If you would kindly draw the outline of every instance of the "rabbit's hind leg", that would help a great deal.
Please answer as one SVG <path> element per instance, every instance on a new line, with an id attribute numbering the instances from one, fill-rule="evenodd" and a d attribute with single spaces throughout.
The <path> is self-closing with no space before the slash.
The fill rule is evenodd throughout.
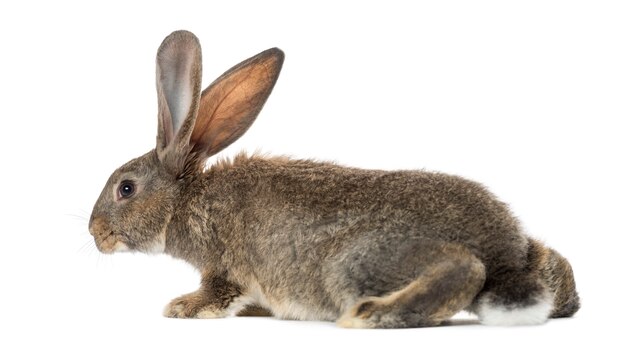
<path id="1" fill-rule="evenodd" d="M 337 320 L 337 324 L 342 327 L 359 328 L 394 328 L 435 326 L 448 319 L 461 310 L 469 306 L 483 286 L 485 279 L 485 269 L 480 260 L 466 250 L 462 249 L 452 249 L 448 246 L 445 250 L 438 252 L 439 259 L 426 266 L 415 280 L 400 289 L 383 296 L 366 297 L 359 300 Z M 431 255 L 426 260 L 433 260 Z"/>

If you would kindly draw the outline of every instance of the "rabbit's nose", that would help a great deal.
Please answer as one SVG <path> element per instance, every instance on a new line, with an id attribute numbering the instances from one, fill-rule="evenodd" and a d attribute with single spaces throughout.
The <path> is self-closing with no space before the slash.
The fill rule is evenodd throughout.
<path id="1" fill-rule="evenodd" d="M 98 217 L 94 216 L 94 214 L 93 213 L 90 217 L 89 223 L 88 226 L 89 233 L 93 236 L 98 230 L 98 226 L 99 228 L 102 224 L 100 223 L 104 221 Z"/>
<path id="2" fill-rule="evenodd" d="M 94 215 L 92 214 L 91 213 L 90 219 L 88 225 L 88 229 L 90 234 L 93 235 L 94 233 L 93 234 L 92 224 L 94 219 Z"/>

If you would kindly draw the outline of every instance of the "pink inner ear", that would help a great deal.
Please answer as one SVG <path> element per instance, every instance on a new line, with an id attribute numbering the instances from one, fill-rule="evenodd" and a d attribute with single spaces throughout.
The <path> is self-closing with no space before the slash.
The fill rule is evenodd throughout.
<path id="1" fill-rule="evenodd" d="M 279 49 L 270 49 L 255 56 L 241 63 L 225 73 L 207 88 L 202 94 L 199 111 L 191 138 L 195 151 L 202 151 L 207 157 L 215 154 L 233 142 L 246 132 L 255 119 L 268 97 L 278 77 L 282 65 L 283 55 Z"/>

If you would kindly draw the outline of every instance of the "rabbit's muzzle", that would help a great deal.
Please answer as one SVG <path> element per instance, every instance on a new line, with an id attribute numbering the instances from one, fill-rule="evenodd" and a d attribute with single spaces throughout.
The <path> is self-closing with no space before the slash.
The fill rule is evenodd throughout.
<path id="1" fill-rule="evenodd" d="M 120 236 L 113 232 L 109 227 L 105 220 L 99 217 L 91 217 L 89 225 L 89 232 L 94 238 L 98 250 L 104 253 L 109 254 L 114 252 L 127 251 L 128 247 L 125 243 L 120 240 Z"/>

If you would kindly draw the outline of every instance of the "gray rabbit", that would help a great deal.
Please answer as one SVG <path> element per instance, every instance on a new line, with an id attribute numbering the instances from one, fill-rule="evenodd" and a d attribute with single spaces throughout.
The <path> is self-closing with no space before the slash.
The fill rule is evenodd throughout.
<path id="1" fill-rule="evenodd" d="M 190 32 L 176 31 L 163 40 L 157 54 L 158 129 L 156 149 L 123 165 L 111 175 L 93 209 L 89 227 L 99 250 L 107 254 L 120 251 L 163 252 L 191 263 L 201 274 L 200 290 L 176 298 L 164 309 L 165 316 L 180 318 L 214 318 L 232 315 L 268 314 L 287 319 L 335 321 L 340 327 L 385 328 L 435 326 L 463 309 L 477 314 L 483 324 L 500 325 L 539 324 L 550 318 L 572 316 L 580 307 L 571 266 L 555 251 L 528 237 L 507 207 L 480 184 L 450 175 L 420 171 L 392 171 L 364 170 L 315 161 L 241 154 L 230 160 L 222 160 L 205 169 L 206 159 L 224 149 L 246 132 L 262 108 L 279 75 L 285 55 L 277 48 L 269 49 L 231 68 L 201 93 L 201 50 L 197 38 Z"/>

